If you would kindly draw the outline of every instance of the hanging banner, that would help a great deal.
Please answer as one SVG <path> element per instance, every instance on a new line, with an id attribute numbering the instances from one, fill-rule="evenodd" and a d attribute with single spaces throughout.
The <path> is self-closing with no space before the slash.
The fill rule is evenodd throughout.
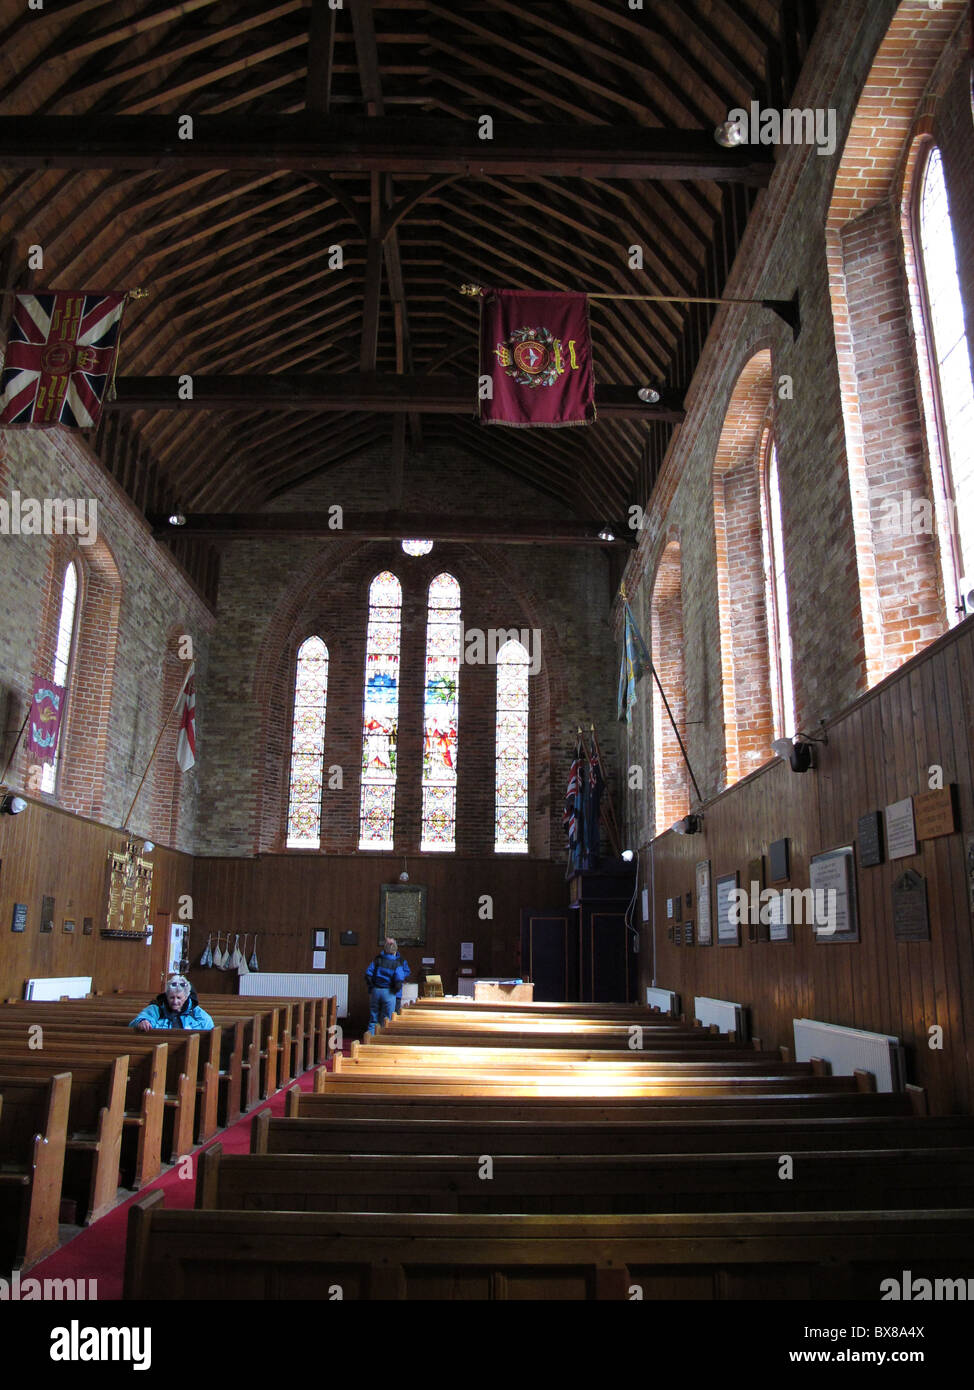
<path id="1" fill-rule="evenodd" d="M 65 688 L 53 682 L 50 678 L 34 676 L 33 680 L 27 749 L 30 756 L 35 761 L 53 763 L 56 753 L 59 733 L 63 717 L 65 700 Z"/>
<path id="2" fill-rule="evenodd" d="M 481 318 L 481 376 L 490 380 L 490 396 L 480 401 L 481 423 L 522 427 L 561 427 L 587 424 L 595 420 L 594 377 L 589 328 L 588 298 L 584 293 L 530 292 L 484 289 Z"/>

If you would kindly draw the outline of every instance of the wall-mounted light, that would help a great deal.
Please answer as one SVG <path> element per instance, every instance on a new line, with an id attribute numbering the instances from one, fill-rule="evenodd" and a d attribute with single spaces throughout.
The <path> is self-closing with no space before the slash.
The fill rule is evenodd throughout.
<path id="1" fill-rule="evenodd" d="M 146 840 L 143 845 L 143 853 L 147 854 L 151 854 L 155 848 L 155 844 L 150 840 Z"/>
<path id="2" fill-rule="evenodd" d="M 819 743 L 828 745 L 828 737 L 824 729 L 817 737 L 798 731 L 793 739 L 783 738 L 774 740 L 771 746 L 777 756 L 788 762 L 793 772 L 803 773 L 816 767 L 816 760 L 813 745 Z"/>
<path id="3" fill-rule="evenodd" d="M 634 852 L 630 849 L 626 849 L 622 851 L 621 857 L 625 863 L 629 863 L 634 859 Z"/>
<path id="4" fill-rule="evenodd" d="M 10 793 L 4 795 L 0 801 L 0 814 L 8 814 L 14 816 L 19 814 L 26 810 L 29 803 L 23 797 Z"/>
<path id="5" fill-rule="evenodd" d="M 703 819 L 702 815 L 695 814 L 691 813 L 673 825 L 672 829 L 676 834 L 685 835 L 696 834 L 701 832 Z"/>

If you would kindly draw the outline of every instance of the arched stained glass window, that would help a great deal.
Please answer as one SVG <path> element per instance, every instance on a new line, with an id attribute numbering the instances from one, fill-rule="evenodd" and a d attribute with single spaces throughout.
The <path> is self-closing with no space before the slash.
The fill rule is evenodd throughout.
<path id="1" fill-rule="evenodd" d="M 495 810 L 495 852 L 528 852 L 528 731 L 529 709 L 529 658 L 527 650 L 520 642 L 509 640 L 498 651 L 496 660 L 497 682 L 496 717 Z"/>
<path id="2" fill-rule="evenodd" d="M 460 586 L 450 574 L 442 573 L 432 580 L 429 588 L 424 699 L 423 797 L 421 851 L 450 851 L 455 849 L 459 675 L 461 643 Z"/>
<path id="3" fill-rule="evenodd" d="M 78 589 L 78 573 L 76 563 L 70 562 L 66 569 L 62 589 L 62 596 L 55 655 L 51 672 L 54 684 L 67 688 L 74 644 Z M 52 762 L 43 764 L 40 790 L 53 794 L 56 784 L 58 767 L 64 740 L 64 721 L 62 717 L 59 739 Z"/>
<path id="4" fill-rule="evenodd" d="M 374 578 L 370 587 L 366 655 L 359 849 L 393 850 L 397 754 L 402 592 L 400 583 L 390 571 L 384 571 Z"/>
<path id="5" fill-rule="evenodd" d="M 926 315 L 928 320 L 927 345 L 937 399 L 935 428 L 931 429 L 931 456 L 941 458 L 942 474 L 941 487 L 947 501 L 946 530 L 952 533 L 952 543 L 944 549 L 952 556 L 955 579 L 974 579 L 974 388 L 970 348 L 966 332 L 954 239 L 940 150 L 933 145 L 925 162 L 919 200 L 919 244 Z M 948 617 L 954 622 L 953 604 L 948 603 Z"/>
<path id="6" fill-rule="evenodd" d="M 762 517 L 764 536 L 764 563 L 774 730 L 776 738 L 793 736 L 797 729 L 795 713 L 787 585 L 785 568 L 779 475 L 776 447 L 772 440 L 767 456 L 762 493 Z"/>
<path id="7" fill-rule="evenodd" d="M 297 656 L 295 684 L 286 844 L 288 848 L 320 848 L 320 839 L 324 748 L 329 655 L 327 648 L 320 638 L 312 636 L 302 643 Z"/>

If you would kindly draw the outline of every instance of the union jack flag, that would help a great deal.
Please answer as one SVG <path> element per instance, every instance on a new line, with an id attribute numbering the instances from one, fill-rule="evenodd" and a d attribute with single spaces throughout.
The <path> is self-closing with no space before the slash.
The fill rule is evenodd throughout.
<path id="1" fill-rule="evenodd" d="M 104 395 L 113 375 L 125 294 L 84 292 L 54 292 L 16 296 L 0 384 L 0 425 L 92 427 L 99 421 Z"/>

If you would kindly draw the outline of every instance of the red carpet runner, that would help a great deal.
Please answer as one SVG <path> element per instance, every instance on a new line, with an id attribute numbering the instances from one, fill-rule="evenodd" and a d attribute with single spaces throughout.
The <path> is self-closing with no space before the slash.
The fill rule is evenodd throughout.
<path id="1" fill-rule="evenodd" d="M 166 1208 L 191 1208 L 195 1205 L 196 1155 L 213 1143 L 220 1142 L 227 1154 L 242 1154 L 250 1151 L 250 1126 L 257 1113 L 269 1108 L 276 1117 L 284 1113 L 285 1091 L 280 1089 L 268 1102 L 262 1102 L 237 1122 L 192 1153 L 192 1176 L 180 1177 L 180 1167 L 186 1172 L 188 1165 L 178 1164 L 70 1240 L 55 1253 L 29 1270 L 23 1278 L 96 1280 L 98 1301 L 122 1298 L 125 1248 L 128 1211 L 132 1204 L 154 1189 L 164 1190 Z M 314 1071 L 309 1070 L 298 1079 L 302 1090 L 311 1090 Z"/>

